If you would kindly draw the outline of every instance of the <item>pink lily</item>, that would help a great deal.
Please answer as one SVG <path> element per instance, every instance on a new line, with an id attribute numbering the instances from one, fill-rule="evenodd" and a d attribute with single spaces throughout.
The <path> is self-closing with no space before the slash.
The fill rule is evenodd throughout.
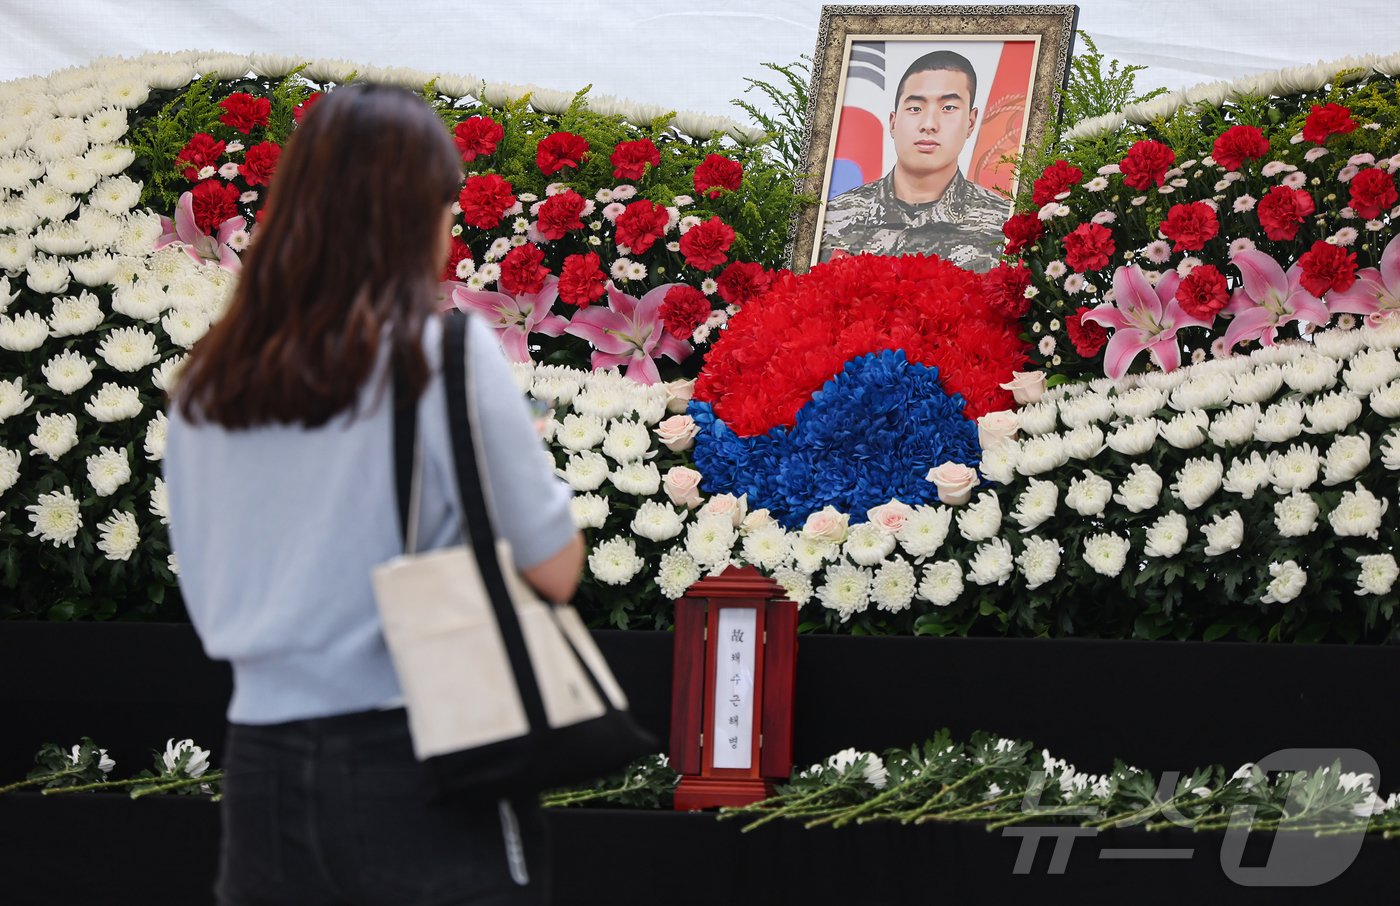
<path id="1" fill-rule="evenodd" d="M 1330 318 L 1328 307 L 1301 286 L 1302 269 L 1295 263 L 1286 273 L 1281 265 L 1268 254 L 1255 250 L 1243 250 L 1234 255 L 1233 262 L 1242 275 L 1242 285 L 1235 290 L 1231 301 L 1223 311 L 1234 316 L 1223 338 L 1225 346 L 1231 349 L 1241 342 L 1258 339 L 1264 345 L 1272 345 L 1279 327 L 1298 320 L 1304 320 L 1320 326 L 1326 324 Z"/>
<path id="2" fill-rule="evenodd" d="M 197 226 L 193 206 L 192 192 L 182 193 L 173 219 L 161 216 L 162 235 L 157 239 L 154 249 L 160 250 L 172 245 L 181 248 L 196 262 L 215 261 L 224 269 L 237 273 L 241 268 L 241 262 L 236 252 L 228 244 L 235 233 L 246 229 L 248 222 L 241 216 L 230 217 L 218 227 L 216 237 L 205 233 Z"/>
<path id="3" fill-rule="evenodd" d="M 1328 308 L 1333 313 L 1349 313 L 1365 315 L 1367 323 L 1374 326 L 1381 321 L 1400 312 L 1400 234 L 1390 240 L 1382 254 L 1379 267 L 1364 269 L 1356 273 L 1356 282 L 1345 291 L 1334 291 L 1328 294 Z"/>
<path id="4" fill-rule="evenodd" d="M 1210 323 L 1186 313 L 1174 298 L 1181 278 L 1174 272 L 1166 273 L 1154 287 L 1138 266 L 1119 266 L 1113 277 L 1115 302 L 1101 305 L 1084 314 L 1082 320 L 1095 322 L 1114 331 L 1105 350 L 1105 373 L 1109 378 L 1120 379 L 1143 350 L 1148 350 L 1163 371 L 1172 371 L 1181 364 L 1181 353 L 1176 341 L 1176 332 L 1183 327 L 1208 327 Z"/>
<path id="5" fill-rule="evenodd" d="M 489 326 L 497 331 L 505 354 L 512 361 L 521 363 L 530 361 L 528 338 L 532 332 L 554 337 L 561 335 L 568 323 L 565 318 L 549 313 L 558 294 L 558 278 L 550 275 L 539 292 L 514 296 L 501 292 L 469 289 L 465 284 L 454 283 L 450 300 L 461 311 L 474 311 L 483 316 Z"/>
<path id="6" fill-rule="evenodd" d="M 666 294 L 675 284 L 667 284 L 650 290 L 640 300 L 621 291 L 608 282 L 608 307 L 590 306 L 577 312 L 565 332 L 586 339 L 595 349 L 591 363 L 594 370 L 626 365 L 627 376 L 643 384 L 653 384 L 660 380 L 654 357 L 664 355 L 677 362 L 683 361 L 692 351 L 689 344 L 676 338 L 666 331 L 659 313 Z"/>

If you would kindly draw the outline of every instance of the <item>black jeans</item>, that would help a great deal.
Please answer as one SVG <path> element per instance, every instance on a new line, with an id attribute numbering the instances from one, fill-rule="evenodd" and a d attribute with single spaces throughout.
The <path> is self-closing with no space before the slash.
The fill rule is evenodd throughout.
<path id="1" fill-rule="evenodd" d="M 404 710 L 366 712 L 265 726 L 229 725 L 222 809 L 223 844 L 216 893 L 221 906 L 252 906 L 256 904 L 389 904 L 412 906 L 435 904 L 546 904 L 549 864 L 536 801 L 429 804 L 412 751 Z"/>

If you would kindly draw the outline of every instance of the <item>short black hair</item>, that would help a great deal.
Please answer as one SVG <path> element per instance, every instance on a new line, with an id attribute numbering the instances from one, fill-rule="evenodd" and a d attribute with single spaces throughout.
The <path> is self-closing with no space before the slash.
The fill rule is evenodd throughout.
<path id="1" fill-rule="evenodd" d="M 905 85 L 910 76 L 924 71 L 957 71 L 966 75 L 970 87 L 969 106 L 974 104 L 977 91 L 977 77 L 971 63 L 963 55 L 947 50 L 929 52 L 915 60 L 907 69 L 898 84 L 894 100 L 896 110 L 901 102 Z"/>

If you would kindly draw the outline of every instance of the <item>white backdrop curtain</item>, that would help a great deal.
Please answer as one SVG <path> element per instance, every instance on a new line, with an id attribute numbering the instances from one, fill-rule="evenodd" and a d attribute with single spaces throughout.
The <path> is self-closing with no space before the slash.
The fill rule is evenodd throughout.
<path id="1" fill-rule="evenodd" d="M 817 0 L 694 0 L 690 2 L 607 0 L 520 0 L 514 3 L 435 0 L 53 0 L 0 0 L 0 80 L 46 73 L 106 55 L 132 56 L 150 51 L 205 50 L 279 53 L 474 75 L 481 78 L 572 91 L 591 83 L 596 92 L 710 114 L 743 116 L 728 103 L 743 92 L 745 77 L 765 77 L 764 62 L 787 63 L 813 51 L 822 3 Z M 1080 0 L 1080 25 L 1108 56 L 1151 67 L 1140 83 L 1176 88 L 1355 54 L 1400 52 L 1400 4 L 1390 0 L 1238 0 L 1226 3 L 1215 0 Z"/>

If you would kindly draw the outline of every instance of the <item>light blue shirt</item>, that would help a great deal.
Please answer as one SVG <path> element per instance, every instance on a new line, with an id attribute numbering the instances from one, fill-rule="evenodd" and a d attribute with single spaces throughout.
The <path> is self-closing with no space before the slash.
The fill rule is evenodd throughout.
<path id="1" fill-rule="evenodd" d="M 192 621 L 210 658 L 231 661 L 235 687 L 227 718 L 236 723 L 265 724 L 367 710 L 394 704 L 402 695 L 381 632 L 370 580 L 370 569 L 402 552 L 394 483 L 391 388 L 379 389 L 386 357 L 382 357 L 374 377 L 362 388 L 356 416 L 342 415 L 315 429 L 277 424 L 232 431 L 211 423 L 191 423 L 171 406 L 164 466 L 172 546 L 178 562 L 180 586 Z M 473 318 L 468 332 L 468 362 L 497 534 L 510 542 L 518 568 L 536 565 L 561 550 L 573 536 L 568 486 L 554 476 L 553 467 L 492 331 Z M 442 323 L 432 318 L 424 331 L 424 348 L 434 375 L 419 403 L 418 423 L 423 465 L 419 550 L 430 550 L 463 542 L 440 363 Z"/>

